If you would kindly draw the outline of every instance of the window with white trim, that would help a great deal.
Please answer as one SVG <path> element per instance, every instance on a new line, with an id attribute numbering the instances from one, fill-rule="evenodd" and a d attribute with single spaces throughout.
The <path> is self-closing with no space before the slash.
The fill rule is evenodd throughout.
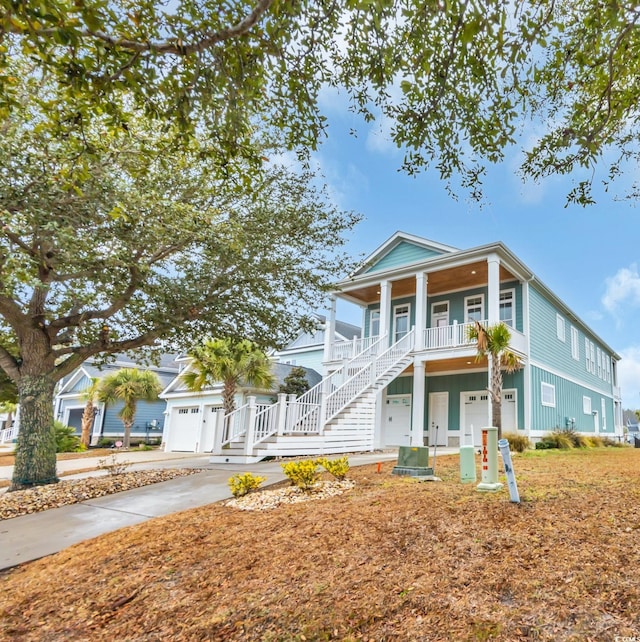
<path id="1" fill-rule="evenodd" d="M 593 342 L 590 342 L 590 371 L 594 374 L 596 373 L 595 354 L 595 347 Z"/>
<path id="2" fill-rule="evenodd" d="M 506 290 L 501 292 L 500 291 L 499 304 L 499 320 L 509 326 L 514 328 L 514 290 Z"/>
<path id="3" fill-rule="evenodd" d="M 380 330 L 380 310 L 370 310 L 369 337 L 379 336 Z"/>
<path id="4" fill-rule="evenodd" d="M 554 407 L 556 406 L 555 397 L 555 386 L 541 381 L 541 402 L 543 406 Z"/>
<path id="5" fill-rule="evenodd" d="M 592 402 L 591 397 L 587 396 L 583 396 L 583 414 L 587 415 L 591 415 L 592 411 Z"/>
<path id="6" fill-rule="evenodd" d="M 602 379 L 602 356 L 603 356 L 601 351 L 600 348 L 597 348 L 597 369 L 598 377 Z"/>
<path id="7" fill-rule="evenodd" d="M 565 332 L 565 320 L 561 315 L 557 314 L 556 318 L 557 330 L 557 337 L 560 341 L 564 342 L 566 341 Z"/>
<path id="8" fill-rule="evenodd" d="M 611 383 L 611 360 L 608 356 L 606 359 L 606 371 L 607 369 L 606 378 L 608 383 Z"/>
<path id="9" fill-rule="evenodd" d="M 579 333 L 576 327 L 571 326 L 571 342 L 572 356 L 574 360 L 579 360 Z"/>
<path id="10" fill-rule="evenodd" d="M 587 371 L 589 372 L 590 370 L 590 355 L 589 342 L 588 338 L 585 337 L 585 366 Z"/>
<path id="11" fill-rule="evenodd" d="M 466 297 L 464 300 L 465 304 L 465 322 L 482 321 L 484 318 L 484 294 L 474 296 Z"/>
<path id="12" fill-rule="evenodd" d="M 398 305 L 394 307 L 394 342 L 396 342 L 406 335 L 409 331 L 409 325 L 410 305 Z"/>

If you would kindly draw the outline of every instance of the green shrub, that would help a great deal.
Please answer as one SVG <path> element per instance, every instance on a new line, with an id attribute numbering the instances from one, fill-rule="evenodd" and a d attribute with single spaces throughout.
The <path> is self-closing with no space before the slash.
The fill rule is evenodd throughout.
<path id="1" fill-rule="evenodd" d="M 522 435 L 514 433 L 507 433 L 502 436 L 507 439 L 509 443 L 509 447 L 512 452 L 517 452 L 522 453 L 531 448 L 531 444 L 529 439 L 526 435 Z"/>
<path id="2" fill-rule="evenodd" d="M 349 465 L 347 456 L 332 460 L 325 458 L 318 460 L 318 462 L 329 473 L 339 480 L 344 480 L 349 470 Z"/>
<path id="3" fill-rule="evenodd" d="M 296 462 L 292 462 L 281 464 L 285 476 L 290 480 L 291 484 L 296 486 L 304 491 L 310 491 L 319 479 L 319 472 L 317 468 L 318 462 L 313 459 L 309 459 Z"/>
<path id="4" fill-rule="evenodd" d="M 621 448 L 625 446 L 623 442 L 616 440 L 610 437 L 600 437 L 601 442 L 604 447 L 608 447 Z"/>
<path id="5" fill-rule="evenodd" d="M 76 436 L 74 428 L 68 426 L 59 421 L 55 420 L 54 423 L 54 428 L 56 444 L 56 453 L 71 452 L 80 452 L 86 449 L 84 447 L 81 443 L 80 438 Z"/>
<path id="6" fill-rule="evenodd" d="M 101 438 L 98 443 L 98 447 L 103 448 L 109 448 L 113 446 L 114 444 L 114 440 L 112 439 L 105 438 Z"/>
<path id="7" fill-rule="evenodd" d="M 536 443 L 536 449 L 572 449 L 574 446 L 574 442 L 569 434 L 563 430 L 557 430 L 546 434 L 540 441 Z"/>
<path id="8" fill-rule="evenodd" d="M 250 473 L 246 473 L 233 476 L 227 481 L 232 494 L 236 498 L 241 497 L 259 488 L 259 487 L 266 479 L 266 477 L 255 476 Z"/>
<path id="9" fill-rule="evenodd" d="M 571 428 L 566 430 L 556 431 L 564 434 L 568 436 L 571 441 L 574 448 L 585 448 L 589 447 L 588 442 L 586 437 L 582 435 L 574 429 Z"/>

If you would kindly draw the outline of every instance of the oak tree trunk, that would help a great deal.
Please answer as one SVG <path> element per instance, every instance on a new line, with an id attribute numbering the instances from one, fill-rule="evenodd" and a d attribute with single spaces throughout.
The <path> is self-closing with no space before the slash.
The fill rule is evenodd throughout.
<path id="1" fill-rule="evenodd" d="M 57 482 L 56 461 L 56 444 L 54 428 L 53 404 L 55 385 L 55 381 L 45 375 L 23 375 L 18 384 L 20 411 L 20 428 L 17 439 L 14 471 L 10 491 Z"/>

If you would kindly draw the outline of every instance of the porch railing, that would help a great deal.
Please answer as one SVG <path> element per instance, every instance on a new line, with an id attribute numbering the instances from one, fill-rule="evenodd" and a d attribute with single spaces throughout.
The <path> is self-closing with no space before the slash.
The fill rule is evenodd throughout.
<path id="1" fill-rule="evenodd" d="M 471 340 L 468 335 L 469 329 L 473 327 L 474 323 L 453 323 L 455 324 L 445 326 L 428 328 L 424 329 L 424 349 L 442 349 L 468 346 L 475 344 L 475 340 Z M 488 322 L 484 320 L 479 323 L 486 327 Z"/>
<path id="2" fill-rule="evenodd" d="M 17 426 L 13 426 L 13 427 L 1 430 L 0 433 L 0 444 L 4 444 L 8 442 L 12 442 L 13 440 L 17 438 L 18 430 Z"/>
<path id="3" fill-rule="evenodd" d="M 341 361 L 345 359 L 352 359 L 367 350 L 380 341 L 381 337 L 377 335 L 368 337 L 358 338 L 348 341 L 343 341 L 332 344 L 329 359 L 331 361 Z"/>

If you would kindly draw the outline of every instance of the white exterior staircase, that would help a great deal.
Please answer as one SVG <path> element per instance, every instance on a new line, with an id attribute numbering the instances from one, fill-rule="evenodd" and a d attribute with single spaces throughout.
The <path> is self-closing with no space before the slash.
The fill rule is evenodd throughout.
<path id="1" fill-rule="evenodd" d="M 374 449 L 376 394 L 402 372 L 412 361 L 414 335 L 413 330 L 387 349 L 387 337 L 380 338 L 298 398 L 279 395 L 277 404 L 258 405 L 252 397 L 247 404 L 227 415 L 220 411 L 217 417 L 212 462 L 249 463 L 271 456 L 321 455 Z"/>

